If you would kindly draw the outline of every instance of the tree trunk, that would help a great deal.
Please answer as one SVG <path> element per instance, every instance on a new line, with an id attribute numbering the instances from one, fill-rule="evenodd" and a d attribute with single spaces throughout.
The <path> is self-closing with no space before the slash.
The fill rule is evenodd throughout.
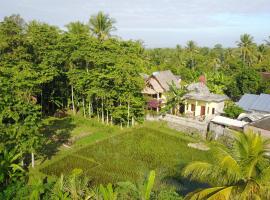
<path id="1" fill-rule="evenodd" d="M 136 125 L 135 124 L 134 117 L 132 117 L 132 126 Z"/>
<path id="2" fill-rule="evenodd" d="M 109 123 L 109 119 L 108 108 L 106 111 L 106 122 L 108 126 Z"/>
<path id="3" fill-rule="evenodd" d="M 73 85 L 71 85 L 72 99 L 72 105 L 73 115 L 77 114 L 75 112 L 74 98 L 74 92 Z"/>
<path id="4" fill-rule="evenodd" d="M 34 161 L 35 163 L 34 158 L 34 153 L 32 151 L 31 155 L 32 163 L 32 168 L 36 167 L 35 166 L 35 165 Z"/>
<path id="5" fill-rule="evenodd" d="M 83 109 L 83 114 L 85 118 L 86 116 L 86 112 L 85 105 L 85 101 L 84 96 L 82 101 Z"/>
<path id="6" fill-rule="evenodd" d="M 130 105 L 128 100 L 128 108 L 127 113 L 128 111 L 127 116 L 127 127 L 129 127 L 129 123 L 130 109 Z"/>
<path id="7" fill-rule="evenodd" d="M 102 99 L 102 114 L 101 112 L 102 116 L 102 122 L 103 124 L 105 120 L 104 119 L 104 106 L 103 97 Z"/>
<path id="8" fill-rule="evenodd" d="M 113 118 L 111 114 L 110 118 L 111 116 L 110 122 L 111 120 L 111 125 L 113 125 Z"/>
<path id="9" fill-rule="evenodd" d="M 92 114 L 91 112 L 92 110 L 91 106 L 92 108 L 91 99 L 90 97 L 89 99 L 88 110 L 88 114 L 90 118 Z"/>

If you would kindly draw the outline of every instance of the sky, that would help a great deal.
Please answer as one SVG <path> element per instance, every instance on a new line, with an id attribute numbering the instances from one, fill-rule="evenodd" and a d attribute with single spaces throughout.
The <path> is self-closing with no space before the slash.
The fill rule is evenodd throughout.
<path id="1" fill-rule="evenodd" d="M 0 0 L 0 20 L 2 21 L 4 17 L 13 14 L 19 14 L 27 21 L 35 19 L 36 20 L 58 26 L 63 29 L 68 22 L 80 21 L 84 23 L 88 22 L 90 16 L 95 14 L 99 11 L 103 11 L 107 13 L 117 21 L 116 25 L 117 29 L 113 34 L 125 39 L 142 40 L 145 46 L 150 48 L 157 47 L 174 47 L 178 44 L 184 46 L 188 40 L 194 40 L 198 45 L 211 47 L 218 43 L 226 47 L 233 47 L 239 39 L 241 34 L 246 33 L 251 34 L 254 38 L 256 42 L 261 43 L 270 36 L 270 0 Z"/>

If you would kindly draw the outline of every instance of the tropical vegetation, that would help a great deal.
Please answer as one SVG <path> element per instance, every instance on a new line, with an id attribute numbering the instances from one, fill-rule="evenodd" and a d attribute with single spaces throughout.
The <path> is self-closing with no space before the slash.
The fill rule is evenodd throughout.
<path id="1" fill-rule="evenodd" d="M 53 199 L 76 199 L 79 192 L 82 197 L 88 199 L 89 192 L 82 188 L 90 181 L 78 180 L 81 186 L 77 186 L 77 177 L 81 177 L 81 173 L 69 174 L 62 176 L 59 172 L 60 180 L 49 182 L 49 177 L 31 182 L 30 171 L 44 161 L 49 159 L 56 154 L 63 144 L 72 143 L 74 138 L 83 136 L 74 136 L 71 130 L 74 125 L 70 119 L 70 114 L 78 120 L 80 116 L 91 121 L 91 124 L 99 124 L 89 131 L 100 133 L 91 135 L 91 141 L 98 138 L 107 138 L 108 134 L 103 132 L 108 129 L 112 136 L 122 133 L 122 129 L 133 127 L 144 120 L 145 108 L 145 100 L 141 92 L 144 86 L 144 81 L 140 73 L 149 73 L 159 70 L 169 70 L 180 76 L 183 84 L 196 81 L 200 75 L 204 74 L 211 92 L 228 95 L 233 101 L 237 101 L 244 93 L 270 93 L 270 81 L 262 78 L 261 73 L 270 71 L 270 56 L 269 37 L 263 44 L 256 44 L 253 37 L 248 34 L 241 35 L 234 48 L 225 48 L 218 44 L 212 48 L 199 46 L 195 41 L 190 41 L 184 46 L 177 45 L 176 48 L 162 48 L 146 49 L 140 41 L 125 40 L 113 35 L 117 22 L 107 14 L 100 12 L 90 17 L 88 23 L 74 22 L 67 24 L 64 31 L 56 26 L 34 20 L 27 22 L 18 15 L 7 16 L 0 23 L 0 177 L 0 191 L 3 199 L 14 199 L 16 194 L 18 198 L 24 197 L 34 199 L 47 199 L 55 192 Z M 242 154 L 232 158 L 236 160 L 233 178 L 224 179 L 217 185 L 236 195 L 235 188 L 240 191 L 239 195 L 260 196 L 267 183 L 262 179 L 267 171 L 263 163 L 267 162 L 263 148 L 264 141 L 259 137 L 250 136 L 257 142 L 250 144 L 249 138 L 240 140 L 247 143 L 243 148 L 248 151 L 247 156 L 248 160 L 242 160 Z M 150 153 L 155 152 L 156 143 L 148 139 L 150 130 L 136 130 L 143 133 L 138 136 L 147 137 L 143 143 L 137 138 L 138 143 L 148 148 L 144 151 L 138 149 L 141 154 L 133 159 L 146 158 L 140 162 L 157 165 L 161 162 Z M 109 184 L 98 188 L 104 199 L 115 199 L 117 195 L 114 189 L 116 182 L 111 181 L 114 185 Z M 175 167 L 181 162 L 173 157 L 182 153 L 186 156 L 186 141 L 182 141 L 180 147 L 173 146 L 177 151 L 173 153 L 166 151 Z M 170 103 L 181 103 L 184 91 L 171 87 Z M 156 198 L 179 197 L 175 191 L 160 189 Z M 149 199 L 149 192 L 141 192 L 136 185 L 138 198 Z M 61 120 L 50 121 L 51 117 L 57 117 L 69 125 L 61 127 Z M 89 160 L 80 167 L 92 166 L 96 164 Z M 172 142 L 170 136 L 162 136 L 162 141 Z M 66 159 L 70 161 L 75 158 L 70 155 Z M 84 186 L 76 192 L 73 188 Z M 137 145 L 129 141 L 134 149 Z M 241 191 L 243 185 L 249 187 Z M 80 161 L 86 158 L 75 157 Z M 166 155 L 160 154 L 165 161 Z M 146 186 L 147 191 L 153 186 Z M 132 154 L 132 149 L 126 152 Z M 154 137 L 161 137 L 159 133 Z M 88 140 L 81 140 L 86 144 Z M 243 163 L 247 164 L 243 170 Z M 234 184 L 233 188 L 228 186 Z M 87 126 L 82 129 L 87 130 Z"/>

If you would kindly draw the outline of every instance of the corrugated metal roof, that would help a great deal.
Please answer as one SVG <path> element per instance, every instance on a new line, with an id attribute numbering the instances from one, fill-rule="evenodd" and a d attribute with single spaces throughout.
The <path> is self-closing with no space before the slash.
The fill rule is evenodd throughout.
<path id="1" fill-rule="evenodd" d="M 263 112 L 270 112 L 270 95 L 268 94 L 260 94 L 260 95 L 250 108 L 251 110 Z"/>
<path id="2" fill-rule="evenodd" d="M 237 101 L 237 105 L 240 106 L 243 110 L 247 111 L 251 111 L 251 107 L 257 99 L 258 99 L 259 95 L 249 94 L 244 94 L 239 101 L 238 103 Z"/>
<path id="3" fill-rule="evenodd" d="M 262 119 L 261 119 L 250 124 L 250 126 L 253 126 L 261 129 L 268 130 L 270 131 L 270 117 L 266 117 Z"/>
<path id="4" fill-rule="evenodd" d="M 237 119 L 241 121 L 242 121 L 246 120 L 244 119 L 247 118 L 252 122 L 256 121 L 263 118 L 267 116 L 269 116 L 269 114 L 255 113 L 241 113 L 238 117 Z"/>
<path id="5" fill-rule="evenodd" d="M 226 126 L 230 126 L 242 128 L 243 127 L 247 124 L 249 123 L 247 122 L 241 121 L 225 117 L 221 116 L 217 116 L 215 117 L 210 121 L 215 123 L 218 124 L 224 125 Z"/>

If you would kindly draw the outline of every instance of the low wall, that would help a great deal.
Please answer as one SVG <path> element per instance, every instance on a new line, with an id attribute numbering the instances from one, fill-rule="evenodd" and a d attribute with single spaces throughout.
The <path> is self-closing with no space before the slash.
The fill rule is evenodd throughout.
<path id="1" fill-rule="evenodd" d="M 207 132 L 208 122 L 204 121 L 205 122 L 200 122 L 200 121 L 188 118 L 171 115 L 168 114 L 161 119 L 162 120 L 167 122 L 169 127 L 174 129 L 180 131 L 192 134 L 193 133 L 198 133 L 204 136 L 205 136 Z"/>
<path id="2" fill-rule="evenodd" d="M 215 135 L 213 135 L 215 140 L 216 140 L 220 137 L 230 137 L 228 138 L 232 137 L 234 130 L 233 130 L 228 127 L 211 122 L 209 124 L 209 132 L 213 132 L 211 133 Z"/>

